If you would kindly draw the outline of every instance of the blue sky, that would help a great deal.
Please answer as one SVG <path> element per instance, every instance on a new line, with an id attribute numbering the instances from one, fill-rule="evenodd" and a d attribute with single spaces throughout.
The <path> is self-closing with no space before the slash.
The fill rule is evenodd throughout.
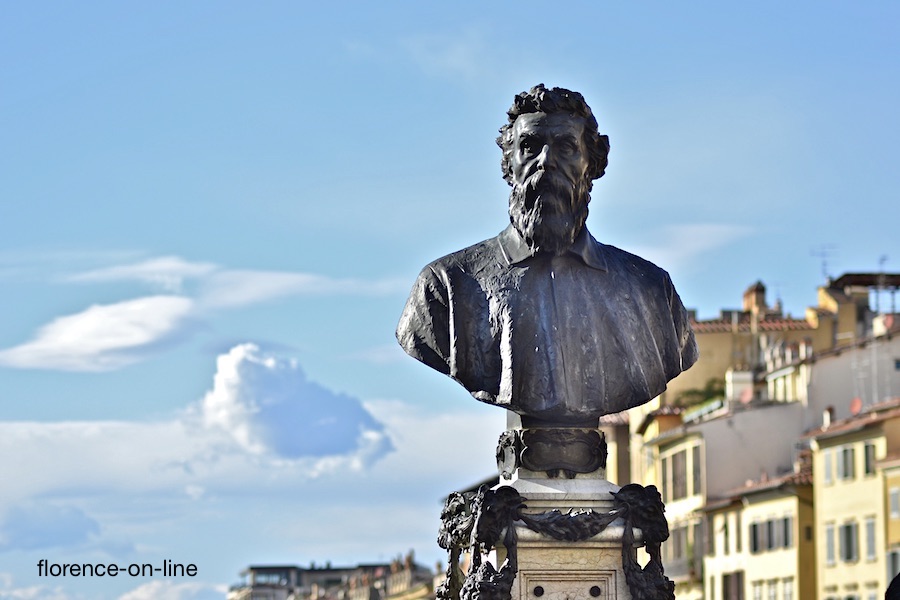
<path id="1" fill-rule="evenodd" d="M 527 1 L 434 3 L 164 2 L 4 3 L 0 9 L 0 331 L 0 475 L 0 598 L 203 599 L 217 597 L 247 564 L 389 560 L 413 547 L 425 563 L 442 556 L 434 541 L 442 495 L 488 475 L 504 415 L 469 398 L 462 388 L 403 355 L 392 338 L 395 324 L 418 269 L 434 258 L 496 234 L 506 224 L 506 196 L 494 139 L 514 95 L 540 82 L 582 91 L 612 143 L 608 174 L 595 184 L 589 228 L 598 239 L 646 256 L 670 271 L 685 303 L 707 317 L 738 304 L 744 288 L 761 278 L 795 315 L 814 302 L 826 252 L 828 274 L 878 269 L 900 270 L 896 238 L 900 85 L 899 6 L 890 2 L 625 3 L 573 2 L 564 7 Z M 35 565 L 40 558 L 58 562 L 195 562 L 199 576 L 172 580 L 38 579 Z"/>

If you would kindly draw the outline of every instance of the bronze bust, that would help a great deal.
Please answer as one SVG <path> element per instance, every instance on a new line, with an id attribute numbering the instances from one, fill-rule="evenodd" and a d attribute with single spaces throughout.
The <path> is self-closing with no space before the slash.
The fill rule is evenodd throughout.
<path id="1" fill-rule="evenodd" d="M 643 404 L 665 390 L 667 382 L 697 361 L 698 351 L 686 312 L 668 274 L 654 264 L 615 247 L 596 242 L 585 226 L 593 181 L 604 175 L 609 149 L 608 137 L 599 134 L 596 120 L 580 93 L 539 85 L 517 96 L 496 142 L 502 150 L 502 174 L 512 188 L 509 201 L 510 225 L 499 235 L 436 260 L 422 270 L 412 290 L 397 329 L 397 339 L 409 355 L 460 382 L 476 399 L 520 413 L 524 426 L 596 427 L 599 417 Z"/>

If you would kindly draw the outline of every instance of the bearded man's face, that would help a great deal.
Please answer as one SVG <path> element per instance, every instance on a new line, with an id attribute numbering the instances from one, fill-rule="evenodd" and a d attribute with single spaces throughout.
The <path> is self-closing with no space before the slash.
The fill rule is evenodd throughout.
<path id="1" fill-rule="evenodd" d="M 561 255 L 568 249 L 583 227 L 587 216 L 591 183 L 587 175 L 589 160 L 583 139 L 584 119 L 564 113 L 528 113 L 519 116 L 512 127 L 512 153 L 509 161 L 511 172 L 510 216 L 513 224 L 534 251 Z"/>

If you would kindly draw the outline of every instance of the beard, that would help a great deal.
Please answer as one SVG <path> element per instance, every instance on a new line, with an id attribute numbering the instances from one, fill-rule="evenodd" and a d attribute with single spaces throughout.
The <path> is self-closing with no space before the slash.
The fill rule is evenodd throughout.
<path id="1" fill-rule="evenodd" d="M 514 184 L 510 196 L 510 220 L 532 251 L 560 255 L 566 252 L 583 228 L 587 217 L 591 186 L 589 181 L 573 185 L 566 178 L 540 170 L 521 184 Z"/>

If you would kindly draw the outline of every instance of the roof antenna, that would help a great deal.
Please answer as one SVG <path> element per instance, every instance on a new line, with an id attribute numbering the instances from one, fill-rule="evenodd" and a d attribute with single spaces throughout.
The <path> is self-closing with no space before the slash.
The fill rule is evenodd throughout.
<path id="1" fill-rule="evenodd" d="M 880 305 L 880 298 L 882 293 L 886 287 L 886 278 L 884 266 L 888 259 L 888 255 L 881 255 L 878 261 L 879 265 L 879 269 L 876 289 L 875 292 L 875 312 L 879 315 L 881 314 Z"/>
<path id="2" fill-rule="evenodd" d="M 811 250 L 811 255 L 821 259 L 822 263 L 822 275 L 826 283 L 830 285 L 832 280 L 828 273 L 828 261 L 835 252 L 836 248 L 836 244 L 830 243 L 828 244 L 823 244 Z"/>

